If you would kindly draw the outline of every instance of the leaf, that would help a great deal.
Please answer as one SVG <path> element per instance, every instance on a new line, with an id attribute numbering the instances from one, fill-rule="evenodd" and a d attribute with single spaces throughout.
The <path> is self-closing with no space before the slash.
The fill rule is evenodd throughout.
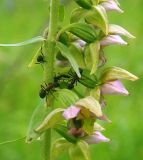
<path id="1" fill-rule="evenodd" d="M 80 68 L 84 68 L 85 66 L 83 53 L 80 49 L 75 46 L 76 45 L 71 44 L 69 48 L 70 52 L 74 54 L 72 54 L 74 58 L 75 59 L 76 59 L 78 64 Z"/>
<path id="2" fill-rule="evenodd" d="M 76 144 L 74 144 L 70 147 L 69 151 L 69 155 L 71 160 L 90 160 L 89 148 L 88 144 L 84 141 L 80 141 Z"/>
<path id="3" fill-rule="evenodd" d="M 69 106 L 75 103 L 79 98 L 77 95 L 77 94 L 70 90 L 66 89 L 62 89 L 60 90 L 55 93 L 55 97 L 58 97 L 55 99 L 59 100 L 56 102 L 61 104 L 59 105 L 63 105 L 61 106 L 65 107 Z"/>
<path id="4" fill-rule="evenodd" d="M 64 5 L 60 5 L 59 10 L 59 21 L 62 23 L 64 21 L 65 15 L 65 6 Z"/>
<path id="5" fill-rule="evenodd" d="M 66 139 L 62 138 L 57 139 L 54 143 L 53 142 L 51 153 L 52 160 L 58 160 L 60 156 L 64 154 L 64 153 L 68 151 L 67 150 L 72 144 L 73 143 L 69 143 Z"/>
<path id="6" fill-rule="evenodd" d="M 47 130 L 47 129 L 52 128 L 58 123 L 60 123 L 63 119 L 64 121 L 64 116 L 63 118 L 62 114 L 64 110 L 65 109 L 59 108 L 58 108 L 54 110 L 48 114 L 42 122 L 35 130 L 36 133 L 40 133 L 40 134 Z"/>
<path id="7" fill-rule="evenodd" d="M 69 25 L 60 30 L 58 34 L 58 38 L 63 32 L 69 31 L 70 32 L 84 41 L 88 43 L 89 43 L 93 42 L 97 40 L 97 35 L 95 30 L 94 27 L 91 26 L 91 25 L 84 23 L 73 23 Z"/>
<path id="8" fill-rule="evenodd" d="M 73 136 L 68 133 L 68 127 L 63 125 L 58 125 L 53 129 L 56 129 L 54 130 L 66 139 L 66 140 L 72 143 L 76 143 L 78 140 L 79 139 Z"/>
<path id="9" fill-rule="evenodd" d="M 103 116 L 100 104 L 99 103 L 97 100 L 90 96 L 87 97 L 82 99 L 81 99 L 75 103 L 75 105 L 80 107 L 82 110 L 82 108 L 86 108 L 87 109 L 98 117 L 102 117 Z"/>
<path id="10" fill-rule="evenodd" d="M 43 42 L 45 40 L 42 36 L 39 36 L 35 37 L 31 39 L 27 40 L 23 42 L 12 44 L 0 44 L 1 47 L 6 47 L 6 46 L 10 47 L 14 47 L 23 46 L 35 43 L 39 42 Z"/>
<path id="11" fill-rule="evenodd" d="M 91 26 L 85 23 L 73 23 L 68 27 L 68 31 L 75 35 L 83 40 L 88 43 L 94 42 L 97 38 L 97 36 L 94 28 Z"/>
<path id="12" fill-rule="evenodd" d="M 115 80 L 120 79 L 124 79 L 133 81 L 138 80 L 138 77 L 137 77 L 131 73 L 121 68 L 117 67 L 110 67 L 106 69 L 103 73 L 101 77 L 101 81 L 104 83 L 106 82 Z"/>
<path id="13" fill-rule="evenodd" d="M 112 24 L 110 24 L 109 27 L 109 34 L 117 34 L 121 35 L 126 36 L 129 38 L 136 38 L 134 36 L 125 29 L 122 27 L 118 25 Z"/>
<path id="14" fill-rule="evenodd" d="M 85 62 L 89 70 L 90 69 L 91 70 L 90 74 L 92 74 L 96 73 L 97 67 L 98 69 L 99 58 L 100 44 L 98 41 L 94 43 L 90 43 L 88 47 L 87 46 L 86 51 L 84 56 Z"/>
<path id="15" fill-rule="evenodd" d="M 42 103 L 42 100 L 39 105 L 38 104 L 34 111 L 30 120 L 30 121 L 27 133 L 26 140 L 27 143 L 30 143 L 38 138 L 40 135 L 39 133 L 36 133 L 34 129 L 39 126 L 39 125 L 42 121 L 45 116 L 46 112 L 46 111 Z"/>
<path id="16" fill-rule="evenodd" d="M 87 17 L 85 18 L 87 22 L 92 24 L 98 27 L 102 30 L 105 35 L 108 35 L 108 20 L 107 15 L 105 10 L 102 6 L 98 5 L 96 6 L 95 6 L 93 10 L 89 11 L 89 13 Z"/>
<path id="17" fill-rule="evenodd" d="M 92 6 L 90 2 L 90 0 L 73 0 L 81 7 L 87 9 L 91 9 L 92 7 Z"/>
<path id="18" fill-rule="evenodd" d="M 75 8 L 77 9 L 73 10 L 71 17 L 71 21 L 70 19 L 71 23 L 79 22 L 80 20 L 81 19 L 85 17 L 88 13 L 86 9 L 80 8 Z"/>
<path id="19" fill-rule="evenodd" d="M 37 51 L 36 53 L 29 64 L 28 63 L 28 68 L 31 68 L 35 63 L 36 65 L 37 61 L 38 56 L 42 53 L 40 52 L 41 50 L 41 46 Z"/>
<path id="20" fill-rule="evenodd" d="M 71 65 L 78 76 L 79 77 L 81 77 L 79 70 L 79 67 L 77 63 L 72 54 L 68 48 L 68 47 L 63 44 L 59 42 L 57 42 L 57 46 L 60 51 L 62 55 L 68 59 Z"/>

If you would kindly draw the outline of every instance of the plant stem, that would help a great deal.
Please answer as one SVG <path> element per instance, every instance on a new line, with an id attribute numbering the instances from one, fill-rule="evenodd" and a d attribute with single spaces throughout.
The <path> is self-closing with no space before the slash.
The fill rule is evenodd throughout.
<path id="1" fill-rule="evenodd" d="M 58 27 L 58 21 L 59 9 L 59 5 L 60 1 L 58 0 L 51 0 L 50 5 L 50 19 L 49 23 L 48 36 L 47 41 L 45 41 L 44 46 L 44 57 L 46 62 L 44 64 L 44 82 L 48 83 L 53 82 L 54 74 L 54 69 L 55 51 L 55 43 L 56 35 Z M 43 150 L 43 159 L 46 160 L 51 160 L 51 129 L 48 129 L 45 133 L 44 137 Z M 52 103 L 53 99 L 50 99 L 50 107 L 52 107 L 53 101 Z"/>

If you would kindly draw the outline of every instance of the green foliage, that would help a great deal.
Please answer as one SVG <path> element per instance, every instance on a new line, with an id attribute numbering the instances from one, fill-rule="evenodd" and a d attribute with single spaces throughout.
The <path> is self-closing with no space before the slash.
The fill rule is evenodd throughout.
<path id="1" fill-rule="evenodd" d="M 65 119 L 63 118 L 62 114 L 64 110 L 65 109 L 58 108 L 54 110 L 49 113 L 37 128 L 35 128 L 35 132 L 39 134 L 40 134 L 46 131 L 47 129 L 52 128 L 57 124 L 61 122 L 61 121 Z"/>
<path id="2" fill-rule="evenodd" d="M 70 159 L 73 160 L 90 160 L 89 151 L 89 147 L 87 143 L 83 141 L 80 141 L 76 144 L 71 146 L 69 150 Z"/>
<path id="3" fill-rule="evenodd" d="M 76 61 L 72 55 L 72 54 L 68 48 L 68 47 L 63 44 L 59 42 L 57 42 L 57 46 L 59 50 L 60 50 L 62 55 L 68 59 L 71 65 L 79 77 L 82 76 L 80 74 L 78 65 Z"/>

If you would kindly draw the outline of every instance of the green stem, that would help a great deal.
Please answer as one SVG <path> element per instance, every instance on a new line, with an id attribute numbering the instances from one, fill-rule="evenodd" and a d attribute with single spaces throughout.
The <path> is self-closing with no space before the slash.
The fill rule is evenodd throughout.
<path id="1" fill-rule="evenodd" d="M 56 35 L 58 27 L 59 6 L 60 0 L 51 0 L 50 5 L 50 19 L 49 23 L 48 36 L 47 41 L 45 41 L 44 46 L 44 55 L 46 63 L 45 61 L 44 65 L 44 82 L 48 83 L 53 82 L 54 74 L 54 69 L 55 51 L 55 43 Z M 43 159 L 46 160 L 51 160 L 51 129 L 48 129 L 45 133 L 44 137 L 43 152 Z M 50 103 L 50 107 L 52 107 L 53 101 L 52 103 L 53 99 L 50 99 Z"/>

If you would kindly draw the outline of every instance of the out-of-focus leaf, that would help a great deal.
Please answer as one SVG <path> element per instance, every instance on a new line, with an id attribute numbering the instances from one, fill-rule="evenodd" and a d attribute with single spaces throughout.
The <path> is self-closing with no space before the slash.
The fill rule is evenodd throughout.
<path id="1" fill-rule="evenodd" d="M 88 68 L 89 69 L 91 70 L 90 74 L 92 74 L 96 73 L 96 71 L 98 66 L 99 60 L 99 56 L 100 44 L 98 41 L 94 43 L 90 43 L 86 48 L 86 51 L 84 55 L 84 57 L 86 65 Z"/>
<path id="2" fill-rule="evenodd" d="M 38 36 L 36 37 L 35 37 L 31 39 L 27 40 L 23 42 L 12 44 L 0 44 L 1 47 L 14 47 L 23 46 L 35 43 L 39 42 L 43 42 L 45 40 L 42 36 Z"/>
<path id="3" fill-rule="evenodd" d="M 58 139 L 53 143 L 52 148 L 51 155 L 52 153 L 51 158 L 52 156 L 52 160 L 58 160 L 61 154 L 62 156 L 66 151 L 67 153 L 68 148 L 73 144 L 67 141 L 67 140 L 63 138 L 60 138 Z"/>
<path id="4" fill-rule="evenodd" d="M 56 109 L 49 113 L 46 117 L 42 122 L 35 130 L 36 133 L 40 133 L 40 134 L 47 130 L 47 129 L 52 128 L 58 123 L 60 123 L 64 118 L 62 115 L 62 114 L 64 110 L 65 109 L 59 108 Z"/>
<path id="5" fill-rule="evenodd" d="M 107 15 L 105 10 L 102 6 L 98 5 L 94 7 L 95 8 L 90 11 L 89 12 L 87 17 L 85 18 L 87 22 L 92 24 L 98 27 L 102 30 L 105 35 L 109 34 L 108 33 L 108 20 Z"/>
<path id="6" fill-rule="evenodd" d="M 101 82 L 106 83 L 104 82 L 116 80 L 119 79 L 124 79 L 133 81 L 138 80 L 138 77 L 137 77 L 131 73 L 126 70 L 123 69 L 118 67 L 110 67 L 106 69 L 105 70 L 102 75 L 101 78 Z"/>
<path id="7" fill-rule="evenodd" d="M 46 111 L 44 107 L 42 102 L 40 102 L 39 106 L 38 104 L 34 111 L 30 120 L 29 126 L 28 129 L 26 138 L 26 142 L 28 143 L 32 142 L 32 141 L 37 139 L 40 135 L 40 134 L 35 132 L 35 128 L 37 128 L 41 123 L 46 114 Z"/>
<path id="8" fill-rule="evenodd" d="M 72 54 L 68 48 L 68 47 L 63 44 L 59 42 L 57 42 L 57 46 L 60 51 L 62 55 L 68 59 L 71 65 L 78 76 L 79 77 L 81 77 L 79 70 L 79 67 L 77 63 Z"/>
<path id="9" fill-rule="evenodd" d="M 67 107 L 75 103 L 79 98 L 77 95 L 77 94 L 70 90 L 66 89 L 62 89 L 58 91 L 55 93 L 56 100 L 60 103 L 61 106 L 62 104 L 62 107 Z"/>
<path id="10" fill-rule="evenodd" d="M 90 96 L 87 97 L 82 99 L 81 99 L 74 104 L 78 106 L 82 109 L 82 108 L 86 108 L 87 109 L 98 117 L 102 117 L 103 116 L 100 104 L 99 103 L 97 100 Z"/>
<path id="11" fill-rule="evenodd" d="M 87 143 L 83 141 L 79 141 L 77 144 L 73 144 L 70 148 L 69 151 L 69 155 L 71 160 L 90 160 L 89 147 Z"/>

